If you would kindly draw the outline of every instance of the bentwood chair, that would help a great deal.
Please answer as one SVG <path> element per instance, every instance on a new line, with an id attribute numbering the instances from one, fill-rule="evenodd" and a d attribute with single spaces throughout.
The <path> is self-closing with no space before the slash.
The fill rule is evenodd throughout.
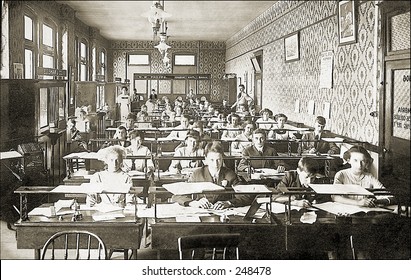
<path id="1" fill-rule="evenodd" d="M 106 247 L 102 239 L 94 233 L 87 231 L 73 230 L 71 231 L 64 231 L 58 232 L 53 235 L 47 240 L 42 249 L 41 258 L 42 260 L 47 259 L 73 259 L 77 260 L 82 259 L 108 259 Z"/>
<path id="2" fill-rule="evenodd" d="M 233 234 L 202 234 L 198 235 L 182 236 L 178 238 L 178 242 L 179 254 L 180 260 L 187 259 L 233 259 L 239 259 L 239 252 L 240 234 L 235 233 Z"/>

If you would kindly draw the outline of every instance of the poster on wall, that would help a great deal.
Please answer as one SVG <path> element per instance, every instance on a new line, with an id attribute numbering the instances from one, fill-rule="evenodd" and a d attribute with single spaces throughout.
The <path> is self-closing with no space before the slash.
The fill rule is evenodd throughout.
<path id="1" fill-rule="evenodd" d="M 320 54 L 320 77 L 319 88 L 324 88 L 331 89 L 332 87 L 333 67 L 333 51 L 325 51 Z"/>
<path id="2" fill-rule="evenodd" d="M 23 79 L 23 64 L 21 63 L 13 63 L 13 78 L 16 79 Z"/>

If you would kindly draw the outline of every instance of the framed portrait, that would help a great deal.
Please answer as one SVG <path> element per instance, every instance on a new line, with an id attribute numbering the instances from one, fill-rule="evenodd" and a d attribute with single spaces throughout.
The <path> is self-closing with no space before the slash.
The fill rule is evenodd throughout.
<path id="1" fill-rule="evenodd" d="M 286 62 L 290 62 L 299 60 L 300 58 L 299 47 L 300 49 L 299 42 L 299 32 L 295 32 L 286 37 L 285 37 L 284 41 L 285 59 Z"/>
<path id="2" fill-rule="evenodd" d="M 355 1 L 338 1 L 338 30 L 339 44 L 342 45 L 348 44 L 356 42 L 356 30 L 355 7 Z"/>

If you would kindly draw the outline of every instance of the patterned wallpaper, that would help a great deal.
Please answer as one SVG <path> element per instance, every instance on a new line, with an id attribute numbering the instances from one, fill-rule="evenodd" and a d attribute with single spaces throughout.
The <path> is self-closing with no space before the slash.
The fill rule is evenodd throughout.
<path id="1" fill-rule="evenodd" d="M 225 66 L 226 46 L 224 42 L 187 41 L 171 41 L 167 43 L 172 47 L 169 51 L 169 58 L 172 58 L 174 53 L 195 53 L 198 57 L 198 74 L 211 74 L 211 93 L 205 82 L 199 82 L 199 90 L 200 94 L 210 94 L 210 101 L 215 102 L 219 102 L 228 97 L 228 89 L 227 82 L 221 79 L 225 73 Z M 126 77 L 126 57 L 128 52 L 140 51 L 149 52 L 151 61 L 151 73 L 171 73 L 170 69 L 165 68 L 160 53 L 153 46 L 157 44 L 150 41 L 116 41 L 111 43 L 111 47 L 108 56 L 113 58 L 112 63 L 109 67 L 109 78 L 121 77 L 123 81 Z M 170 87 L 170 83 L 160 83 L 161 91 L 165 91 Z M 133 74 L 127 73 L 128 78 Z"/>
<path id="2" fill-rule="evenodd" d="M 337 1 L 277 1 L 273 6 L 241 31 L 227 41 L 226 62 L 226 73 L 236 73 L 240 77 L 246 76 L 250 90 L 252 86 L 252 66 L 250 60 L 251 54 L 257 50 L 263 50 L 263 94 L 262 105 L 271 109 L 277 113 L 281 112 L 286 114 L 290 120 L 303 123 L 312 127 L 316 115 L 323 115 L 323 107 L 326 102 L 331 103 L 331 117 L 327 121 L 326 129 L 343 136 L 378 145 L 378 118 L 370 116 L 370 113 L 378 108 L 374 98 L 373 86 L 374 82 L 373 74 L 374 58 L 374 5 L 372 1 L 357 2 L 357 42 L 342 46 L 338 42 Z M 320 65 L 320 54 L 325 51 L 332 51 L 334 60 L 333 69 L 333 87 L 329 89 L 319 89 Z M 300 38 L 300 60 L 294 62 L 284 63 L 284 36 L 299 30 Z M 307 112 L 307 104 L 312 99 L 315 104 L 315 114 L 310 116 Z M 300 102 L 300 113 L 294 112 L 295 102 L 298 98 Z"/>

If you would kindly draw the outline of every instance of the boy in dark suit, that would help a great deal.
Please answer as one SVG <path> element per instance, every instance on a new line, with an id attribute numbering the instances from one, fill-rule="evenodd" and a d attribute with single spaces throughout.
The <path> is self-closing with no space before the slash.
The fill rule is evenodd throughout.
<path id="1" fill-rule="evenodd" d="M 217 141 L 209 142 L 205 149 L 205 163 L 206 165 L 195 170 L 191 175 L 188 181 L 191 182 L 213 182 L 218 185 L 222 186 L 227 189 L 232 189 L 232 186 L 237 184 L 240 182 L 236 173 L 223 165 L 223 156 L 224 152 L 221 143 Z M 179 203 L 181 205 L 202 208 L 224 209 L 230 207 L 237 207 L 246 205 L 252 203 L 252 198 L 247 195 L 237 195 L 233 198 L 232 194 L 200 194 L 194 199 L 189 195 L 174 195 L 172 200 Z"/>

